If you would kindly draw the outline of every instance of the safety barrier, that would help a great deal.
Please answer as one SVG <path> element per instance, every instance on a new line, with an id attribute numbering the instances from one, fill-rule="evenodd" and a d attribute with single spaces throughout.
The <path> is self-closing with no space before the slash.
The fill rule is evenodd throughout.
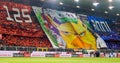
<path id="1" fill-rule="evenodd" d="M 107 58 L 112 58 L 110 57 L 120 58 L 120 53 L 115 53 L 117 52 L 111 53 L 99 53 L 99 56 L 95 56 L 98 54 L 91 54 L 87 53 L 89 54 L 84 54 L 81 52 L 72 53 L 66 52 L 46 52 L 34 51 L 31 53 L 29 53 L 25 51 L 0 51 L 0 57 L 80 57 L 81 58 L 85 57 L 89 58 L 94 57 L 99 57 L 104 58 L 102 57 Z"/>

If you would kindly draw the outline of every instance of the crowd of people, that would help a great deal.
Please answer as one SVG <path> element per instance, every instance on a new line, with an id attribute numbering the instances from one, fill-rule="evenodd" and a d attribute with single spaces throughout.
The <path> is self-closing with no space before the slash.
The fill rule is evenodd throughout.
<path id="1" fill-rule="evenodd" d="M 108 47 L 108 49 L 120 50 L 118 49 L 120 49 L 119 45 L 120 47 L 120 42 L 113 41 L 109 41 L 107 42 L 106 40 L 106 43 Z"/>
<path id="2" fill-rule="evenodd" d="M 24 23 L 18 23 L 14 22 L 2 21 L 1 19 L 0 26 L 0 32 L 2 35 L 2 40 L 1 40 L 3 44 L 3 45 L 12 46 L 26 46 L 41 47 L 49 47 L 47 48 L 51 47 L 51 45 L 48 39 L 45 35 L 40 26 L 41 25 L 39 25 L 35 23 L 26 23 L 28 24 Z"/>
<path id="3" fill-rule="evenodd" d="M 101 39 L 105 40 L 106 44 L 108 48 L 108 49 L 112 49 L 119 50 L 120 49 L 119 45 L 120 47 L 120 37 L 118 33 L 112 32 L 110 33 L 99 33 L 99 35 L 103 38 Z"/>
<path id="4" fill-rule="evenodd" d="M 2 44 L 3 42 L 3 45 L 10 46 L 19 46 L 32 47 L 46 47 L 50 48 L 51 47 L 51 43 L 50 45 L 49 40 L 47 40 L 47 37 L 25 37 L 19 36 L 7 35 L 3 35 L 2 40 L 3 40 Z"/>
<path id="5" fill-rule="evenodd" d="M 39 25 L 38 25 L 34 23 L 26 23 L 28 24 L 24 23 L 20 23 L 12 22 L 5 21 L 1 21 L 0 24 L 0 33 L 4 34 L 17 35 L 25 36 L 38 37 L 45 35 L 44 34 Z"/>

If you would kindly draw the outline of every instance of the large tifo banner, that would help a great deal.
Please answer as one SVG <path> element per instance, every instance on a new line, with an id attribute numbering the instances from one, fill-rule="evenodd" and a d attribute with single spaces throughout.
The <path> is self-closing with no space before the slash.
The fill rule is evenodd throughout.
<path id="1" fill-rule="evenodd" d="M 54 47 L 69 48 L 75 48 L 88 49 L 92 49 L 96 50 L 98 48 L 103 47 L 107 47 L 103 39 L 96 33 L 95 33 L 88 28 L 86 24 L 85 24 L 78 18 L 77 17 L 74 13 L 64 12 L 65 11 L 60 11 L 49 9 L 43 9 L 43 10 L 39 7 L 33 7 L 35 6 L 32 7 L 38 19 L 41 26 L 49 39 Z"/>
<path id="2" fill-rule="evenodd" d="M 0 28 L 0 34 L 5 34 L 3 33 L 18 35 L 26 36 L 39 37 L 47 36 L 48 37 L 44 39 L 48 40 L 49 39 L 48 43 L 45 45 L 43 46 L 46 47 L 52 45 L 53 48 L 75 48 L 88 49 L 92 49 L 96 50 L 98 48 L 107 48 L 107 46 L 105 42 L 101 37 L 100 33 L 98 32 L 110 32 L 112 31 L 109 25 L 109 23 L 103 20 L 102 19 L 104 18 L 98 19 L 99 18 L 83 15 L 77 15 L 73 13 L 61 11 L 54 10 L 50 9 L 46 9 L 39 7 L 35 6 L 27 5 L 20 3 L 19 4 L 14 2 L 2 2 L 4 1 L 0 2 L 0 22 L 1 27 Z M 36 47 L 41 47 L 42 45 L 38 45 L 42 42 L 41 40 L 35 44 L 39 46 Z M 18 28 L 23 29 L 18 31 L 17 30 Z M 11 28 L 12 28 L 12 30 L 8 30 Z M 39 40 L 38 38 L 37 42 Z M 4 23 L 5 25 L 2 24 Z M 9 28 L 4 28 L 7 27 Z M 25 30 L 27 31 L 22 31 Z M 13 32 L 8 32 L 11 31 Z M 7 29 L 7 33 L 6 31 Z M 32 41 L 34 41 L 33 39 Z M 33 45 L 32 43 L 31 45 Z M 25 24 L 22 24 L 23 23 Z M 49 43 L 51 44 L 48 44 Z"/>

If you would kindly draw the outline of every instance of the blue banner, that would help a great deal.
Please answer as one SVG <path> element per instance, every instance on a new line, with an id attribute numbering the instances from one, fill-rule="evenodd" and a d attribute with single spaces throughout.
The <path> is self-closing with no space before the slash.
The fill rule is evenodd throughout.
<path id="1" fill-rule="evenodd" d="M 104 40 L 111 40 L 109 39 L 119 40 L 120 39 L 119 36 L 114 29 L 113 25 L 112 27 L 114 20 L 107 19 L 103 18 L 99 18 L 94 16 L 87 16 L 89 22 L 93 30 L 99 34 Z"/>

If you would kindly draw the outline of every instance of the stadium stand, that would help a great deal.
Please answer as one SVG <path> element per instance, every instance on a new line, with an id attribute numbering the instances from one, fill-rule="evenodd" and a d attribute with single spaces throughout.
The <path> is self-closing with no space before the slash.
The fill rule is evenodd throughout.
<path id="1" fill-rule="evenodd" d="M 8 7 L 9 11 L 11 14 L 10 16 L 13 18 L 13 14 L 17 12 L 15 11 L 13 11 L 12 8 L 14 7 L 15 8 L 19 8 L 19 10 L 24 9 L 22 8 L 28 9 L 28 13 L 27 11 L 26 14 L 30 14 L 31 16 L 32 23 L 27 23 L 24 21 L 29 19 L 27 18 L 25 18 L 21 16 L 16 18 L 23 21 L 24 22 L 19 22 L 19 23 L 14 20 L 15 21 L 10 21 L 6 19 L 7 15 L 6 11 L 4 10 L 6 9 L 1 6 L 0 7 L 0 33 L 2 36 L 1 40 L 0 41 L 1 45 L 10 46 L 17 46 L 32 47 L 48 47 L 48 48 L 52 47 L 49 41 L 42 30 L 41 27 L 36 21 L 35 17 L 34 16 L 36 15 L 32 15 L 31 7 L 26 5 L 26 6 L 24 5 L 23 7 L 23 4 L 16 4 L 12 2 L 0 2 L 1 5 L 6 5 Z M 14 6 L 12 7 L 10 6 Z"/>

